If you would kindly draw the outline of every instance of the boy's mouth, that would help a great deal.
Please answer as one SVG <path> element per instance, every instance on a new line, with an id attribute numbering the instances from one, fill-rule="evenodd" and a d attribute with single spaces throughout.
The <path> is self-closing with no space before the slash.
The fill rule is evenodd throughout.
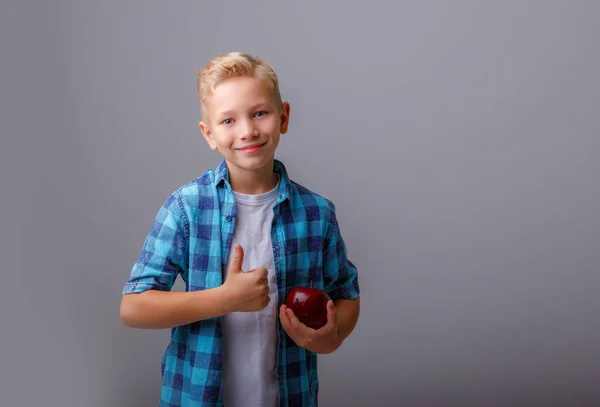
<path id="1" fill-rule="evenodd" d="M 239 148 L 237 150 L 249 153 L 257 151 L 263 146 L 267 143 L 266 142 L 264 143 L 255 144 Z"/>

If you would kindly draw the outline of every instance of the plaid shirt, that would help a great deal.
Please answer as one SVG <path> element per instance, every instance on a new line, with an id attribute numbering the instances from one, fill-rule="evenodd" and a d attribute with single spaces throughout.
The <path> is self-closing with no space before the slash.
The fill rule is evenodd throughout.
<path id="1" fill-rule="evenodd" d="M 231 189 L 227 164 L 223 160 L 217 168 L 208 170 L 199 177 L 175 191 L 160 209 L 122 293 L 142 292 L 150 289 L 170 291 L 177 276 L 181 275 L 188 291 L 213 288 L 221 285 L 231 244 L 236 216 L 235 199 Z M 311 279 L 314 287 L 324 289 L 332 299 L 353 299 L 360 295 L 356 267 L 347 257 L 346 247 L 337 222 L 333 203 L 289 179 L 284 165 L 276 159 L 273 170 L 281 176 L 271 233 L 280 306 L 289 291 L 296 286 L 309 286 Z M 222 365 L 221 319 L 217 317 L 172 328 L 170 341 L 162 357 L 162 385 L 160 406 L 223 406 Z M 279 406 L 318 406 L 318 390 L 317 355 L 296 345 L 287 335 L 277 319 L 278 344 L 277 355 L 277 374 L 279 386 Z"/>

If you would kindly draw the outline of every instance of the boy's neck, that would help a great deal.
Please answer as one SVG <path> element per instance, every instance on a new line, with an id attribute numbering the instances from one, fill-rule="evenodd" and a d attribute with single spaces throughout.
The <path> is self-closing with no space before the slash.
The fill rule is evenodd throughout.
<path id="1" fill-rule="evenodd" d="M 244 194 L 255 195 L 266 193 L 275 188 L 279 180 L 278 174 L 273 171 L 273 165 L 267 165 L 260 169 L 253 171 L 249 171 L 241 169 L 233 165 L 228 164 L 229 174 L 229 182 L 233 191 Z"/>

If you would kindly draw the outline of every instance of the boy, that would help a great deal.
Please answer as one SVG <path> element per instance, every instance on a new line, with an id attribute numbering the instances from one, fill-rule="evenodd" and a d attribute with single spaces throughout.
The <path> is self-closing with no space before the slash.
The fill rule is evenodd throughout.
<path id="1" fill-rule="evenodd" d="M 268 63 L 243 53 L 232 53 L 214 58 L 198 75 L 201 115 L 200 129 L 210 148 L 221 153 L 224 159 L 217 168 L 209 170 L 171 194 L 160 209 L 124 289 L 121 305 L 121 319 L 126 326 L 149 329 L 171 328 L 171 339 L 162 358 L 161 406 L 222 406 L 231 407 L 318 406 L 317 355 L 334 352 L 355 328 L 359 314 L 359 289 L 356 267 L 348 258 L 332 202 L 310 191 L 289 178 L 285 166 L 274 158 L 280 135 L 287 132 L 291 106 L 280 97 L 277 75 Z M 287 295 L 295 286 L 311 286 L 327 291 L 331 298 L 327 310 L 328 324 L 317 330 L 304 326 L 284 304 Z M 186 284 L 186 292 L 171 292 L 172 287 L 178 274 Z"/>

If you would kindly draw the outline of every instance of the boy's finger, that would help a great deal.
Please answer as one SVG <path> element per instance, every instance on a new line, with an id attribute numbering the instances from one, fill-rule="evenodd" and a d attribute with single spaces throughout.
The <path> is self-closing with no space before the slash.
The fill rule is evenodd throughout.
<path id="1" fill-rule="evenodd" d="M 292 326 L 295 331 L 301 336 L 306 338 L 314 336 L 316 332 L 316 330 L 312 328 L 307 326 L 298 319 L 290 310 L 291 314 L 288 314 L 289 319 Z"/>
<path id="2" fill-rule="evenodd" d="M 299 325 L 299 321 L 298 320 L 291 309 L 288 308 L 286 311 L 286 315 L 289 320 L 292 327 L 293 328 L 297 330 Z"/>
<path id="3" fill-rule="evenodd" d="M 308 327 L 305 326 L 295 315 L 292 310 L 289 310 L 288 316 L 292 327 L 297 334 L 303 336 L 301 337 L 306 337 L 310 334 L 307 331 Z"/>
<path id="4" fill-rule="evenodd" d="M 279 308 L 280 319 L 285 317 L 285 314 L 286 306 L 282 304 Z"/>
<path id="5" fill-rule="evenodd" d="M 280 308 L 280 320 L 282 324 L 283 327 L 287 329 L 291 328 L 291 324 L 289 316 L 287 312 L 287 308 L 283 304 Z"/>
<path id="6" fill-rule="evenodd" d="M 242 267 L 244 256 L 244 252 L 242 246 L 238 244 L 235 244 L 234 249 L 234 253 L 232 261 L 230 264 L 230 271 L 242 272 Z"/>
<path id="7" fill-rule="evenodd" d="M 279 318 L 281 323 L 285 330 L 286 327 L 287 329 L 288 324 L 289 324 L 287 316 L 285 312 L 284 311 L 280 311 L 280 313 Z"/>
<path id="8" fill-rule="evenodd" d="M 292 323 L 288 314 L 284 311 L 280 312 L 280 318 L 281 324 L 285 331 L 295 343 L 298 339 L 298 333 L 296 329 L 292 326 Z"/>
<path id="9" fill-rule="evenodd" d="M 334 303 L 333 300 L 329 300 L 327 304 L 327 320 L 328 322 L 337 323 L 337 311 Z"/>
<path id="10" fill-rule="evenodd" d="M 334 304 L 333 300 L 329 300 L 327 304 L 327 323 L 317 330 L 317 332 L 320 336 L 327 333 L 334 329 L 338 329 L 336 327 L 338 323 L 337 318 L 337 311 Z"/>

